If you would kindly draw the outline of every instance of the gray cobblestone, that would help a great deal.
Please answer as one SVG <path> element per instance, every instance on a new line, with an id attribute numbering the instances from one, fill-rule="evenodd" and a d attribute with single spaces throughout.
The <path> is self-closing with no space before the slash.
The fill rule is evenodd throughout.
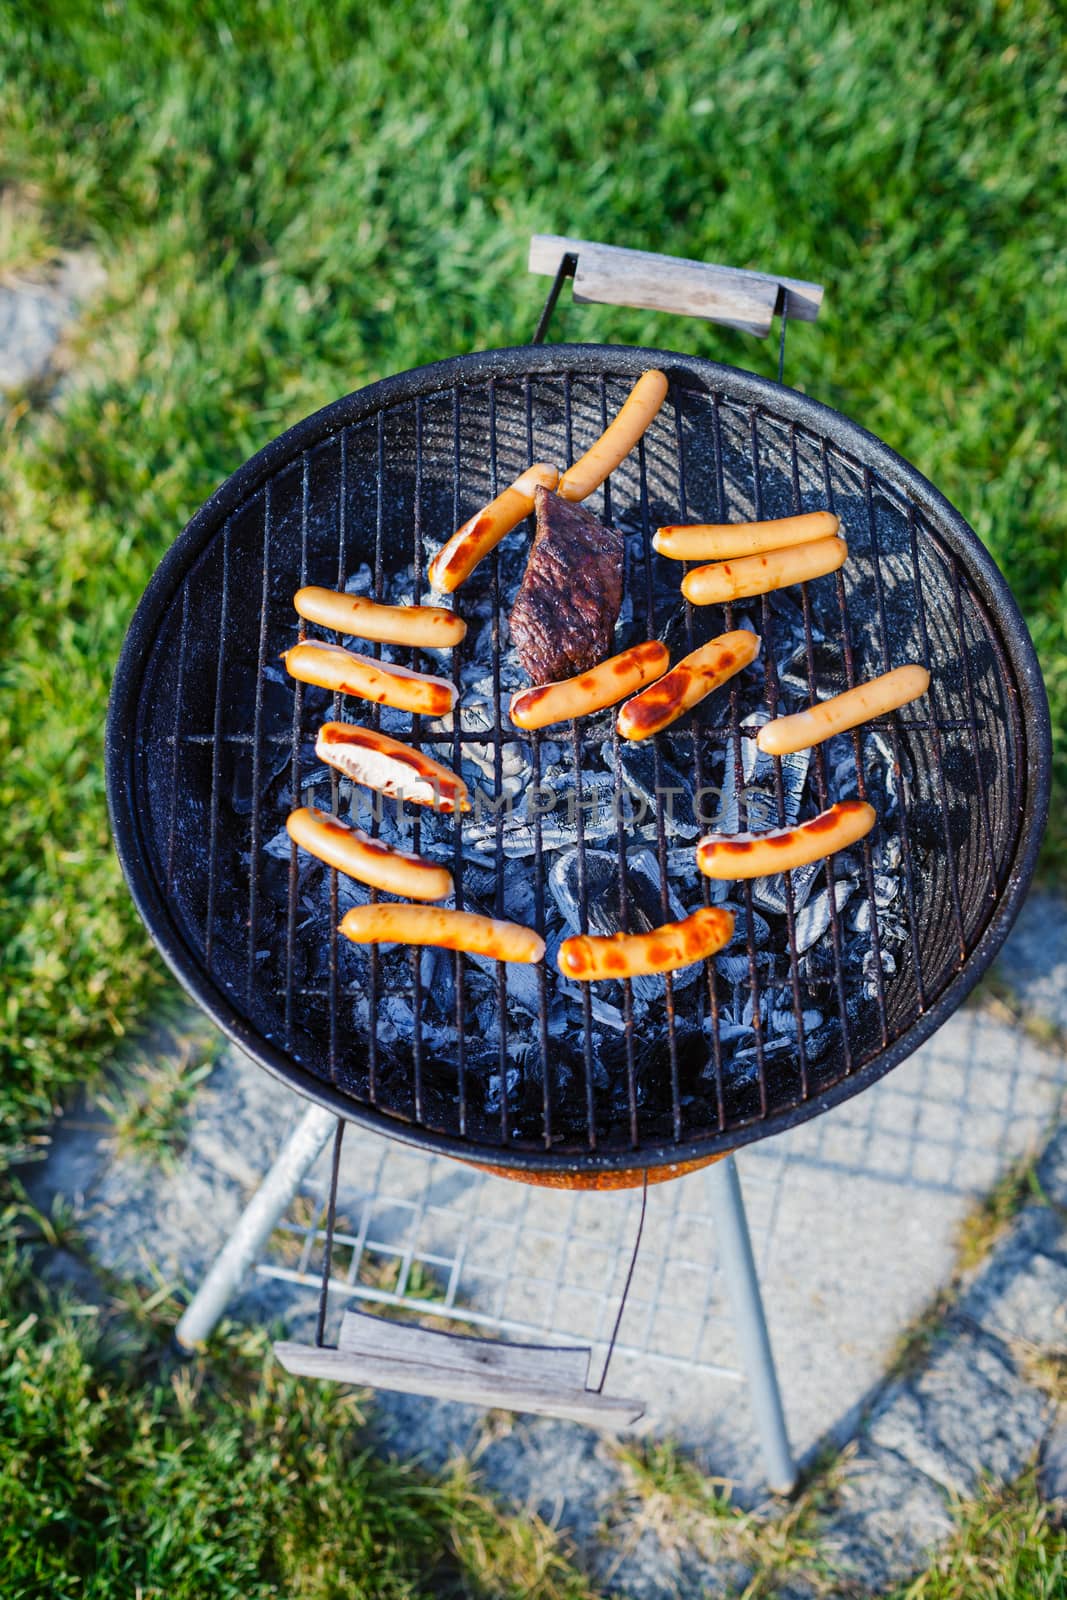
<path id="1" fill-rule="evenodd" d="M 1049 1405 L 1045 1398 L 1026 1383 L 1005 1347 L 953 1319 L 928 1365 L 908 1383 L 893 1386 L 875 1410 L 866 1433 L 873 1445 L 896 1452 L 902 1459 L 950 1492 L 966 1497 L 975 1494 L 984 1473 L 1003 1481 L 1015 1478 L 1031 1459 L 1047 1430 Z"/>

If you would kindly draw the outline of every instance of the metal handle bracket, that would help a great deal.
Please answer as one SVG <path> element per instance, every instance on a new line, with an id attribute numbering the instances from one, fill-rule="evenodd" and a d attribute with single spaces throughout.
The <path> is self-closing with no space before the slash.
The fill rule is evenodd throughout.
<path id="1" fill-rule="evenodd" d="M 596 302 L 693 316 L 763 337 L 769 334 L 774 315 L 784 313 L 789 320 L 815 321 L 824 295 L 822 286 L 806 281 L 561 236 L 537 234 L 531 237 L 529 271 L 556 278 L 567 256 L 574 260 L 574 299 L 581 303 Z"/>

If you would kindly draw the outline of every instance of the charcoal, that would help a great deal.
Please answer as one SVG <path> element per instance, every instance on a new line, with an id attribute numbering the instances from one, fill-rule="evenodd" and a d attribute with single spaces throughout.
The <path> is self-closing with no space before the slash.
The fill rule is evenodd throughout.
<path id="1" fill-rule="evenodd" d="M 830 890 L 828 886 L 814 899 L 808 902 L 795 919 L 795 933 L 798 952 L 804 953 L 825 934 L 831 925 L 831 907 Z M 835 878 L 833 904 L 839 913 L 843 910 L 855 888 L 854 880 L 845 878 Z"/>

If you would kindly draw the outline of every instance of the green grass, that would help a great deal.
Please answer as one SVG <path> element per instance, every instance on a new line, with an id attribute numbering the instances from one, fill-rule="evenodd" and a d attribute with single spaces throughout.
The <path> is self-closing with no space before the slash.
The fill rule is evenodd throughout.
<path id="1" fill-rule="evenodd" d="M 0 1566 L 4 1600 L 224 1600 L 403 1600 L 426 1595 L 584 1600 L 590 1591 L 566 1558 L 560 1539 L 535 1517 L 509 1518 L 487 1500 L 463 1468 L 437 1478 L 371 1456 L 364 1440 L 361 1401 L 352 1391 L 291 1379 L 273 1362 L 265 1336 L 230 1330 L 203 1362 L 174 1366 L 165 1354 L 169 1325 L 130 1300 L 127 1310 L 57 1302 L 36 1287 L 31 1259 L 5 1247 L 0 1265 Z"/>
<path id="2" fill-rule="evenodd" d="M 1067 1535 L 1062 1518 L 1062 1505 L 1059 1519 L 1040 1497 L 1033 1469 L 1012 1485 L 987 1487 L 975 1500 L 960 1505 L 955 1511 L 956 1531 L 945 1548 L 934 1560 L 928 1571 L 895 1592 L 891 1600 L 1061 1600 L 1067 1590 Z"/>

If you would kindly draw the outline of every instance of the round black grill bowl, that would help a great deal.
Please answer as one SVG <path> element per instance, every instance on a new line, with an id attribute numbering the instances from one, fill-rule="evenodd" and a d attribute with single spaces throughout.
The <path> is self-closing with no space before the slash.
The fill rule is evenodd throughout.
<path id="1" fill-rule="evenodd" d="M 157 571 L 135 615 L 116 674 L 106 739 L 109 797 L 116 845 L 134 898 L 158 947 L 186 989 L 247 1052 L 303 1094 L 383 1132 L 469 1159 L 561 1175 L 684 1163 L 769 1135 L 856 1093 L 902 1060 L 949 1016 L 996 955 L 1031 878 L 1048 804 L 1051 732 L 1041 675 L 1020 614 L 999 572 L 964 520 L 922 476 L 862 428 L 808 398 L 747 373 L 665 351 L 551 345 L 487 352 L 409 372 L 347 397 L 296 426 L 237 471 L 191 521 Z M 604 1027 L 571 996 L 560 1033 L 561 980 L 550 962 L 518 998 L 509 975 L 400 951 L 356 951 L 332 932 L 346 892 L 334 875 L 278 849 L 277 836 L 293 803 L 338 801 L 339 787 L 314 762 L 314 728 L 335 711 L 325 695 L 287 681 L 276 659 L 298 636 L 291 595 L 304 582 L 333 586 L 366 563 L 384 595 L 426 594 L 420 571 L 443 537 L 532 460 L 570 461 L 598 434 L 639 373 L 652 365 L 668 372 L 672 394 L 641 445 L 589 503 L 627 533 L 628 641 L 667 631 L 674 652 L 731 624 L 718 608 L 686 616 L 677 599 L 678 566 L 649 553 L 649 532 L 662 521 L 735 520 L 833 504 L 851 546 L 844 573 L 744 611 L 764 637 L 764 668 L 698 713 L 686 779 L 722 787 L 728 764 L 740 762 L 747 714 L 776 704 L 775 634 L 805 637 L 809 689 L 820 697 L 909 660 L 929 663 L 933 692 L 859 742 L 861 770 L 875 750 L 897 793 L 893 943 L 875 911 L 862 938 L 839 916 L 821 938 L 822 969 L 797 964 L 794 905 L 777 928 L 783 1006 L 802 1019 L 813 991 L 819 1000 L 817 1035 L 785 1051 L 761 1023 L 742 1061 L 729 1041 L 742 995 L 715 970 L 648 1003 L 633 1023 L 633 995 L 613 997 L 631 1027 Z M 482 651 L 487 677 L 511 684 L 505 617 L 529 547 L 520 530 L 456 597 L 474 621 L 462 651 Z M 498 913 L 527 896 L 529 921 L 544 919 L 550 854 L 505 858 L 460 866 L 464 903 Z M 555 771 L 572 762 L 585 779 L 613 768 L 610 716 L 548 738 Z M 661 812 L 642 841 L 625 824 L 583 845 L 597 853 L 679 858 Z M 447 853 L 456 824 L 409 811 L 407 842 Z M 749 889 L 736 894 L 757 1016 L 762 966 Z M 808 776 L 803 812 L 841 797 L 826 759 Z M 450 765 L 466 754 L 456 736 L 420 724 L 412 734 Z M 887 869 L 875 834 L 854 866 L 861 894 Z M 691 909 L 705 891 L 694 869 L 682 895 Z M 367 709 L 349 701 L 343 715 L 371 721 Z M 482 789 L 500 790 L 492 756 Z"/>

